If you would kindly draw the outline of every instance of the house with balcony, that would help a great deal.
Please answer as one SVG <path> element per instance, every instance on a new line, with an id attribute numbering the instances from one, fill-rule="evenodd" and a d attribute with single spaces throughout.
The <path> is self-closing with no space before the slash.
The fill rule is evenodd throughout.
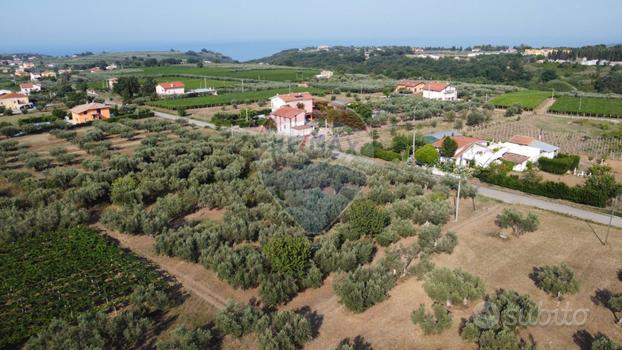
<path id="1" fill-rule="evenodd" d="M 422 95 L 424 98 L 436 100 L 449 101 L 455 101 L 458 97 L 456 88 L 446 83 L 440 82 L 432 82 L 425 84 L 422 90 Z"/>
<path id="2" fill-rule="evenodd" d="M 21 83 L 20 86 L 20 92 L 25 95 L 29 95 L 33 92 L 36 92 L 41 91 L 41 85 L 37 83 Z"/>
<path id="3" fill-rule="evenodd" d="M 272 112 L 269 117 L 273 122 L 276 128 L 277 133 L 284 136 L 290 136 L 294 137 L 299 136 L 305 136 L 310 135 L 313 131 L 313 127 L 307 124 L 306 113 L 304 109 L 289 107 L 291 106 L 286 105 Z"/>
<path id="4" fill-rule="evenodd" d="M 272 112 L 274 112 L 285 106 L 287 106 L 295 109 L 299 109 L 303 110 L 306 114 L 310 115 L 313 111 L 313 97 L 310 93 L 306 92 L 301 92 L 299 93 L 294 93 L 279 95 L 277 95 L 271 98 L 271 108 Z"/>
<path id="5" fill-rule="evenodd" d="M 175 82 L 165 82 L 159 83 L 156 87 L 156 94 L 159 96 L 174 96 L 181 95 L 185 94 L 185 83 L 177 81 Z"/>

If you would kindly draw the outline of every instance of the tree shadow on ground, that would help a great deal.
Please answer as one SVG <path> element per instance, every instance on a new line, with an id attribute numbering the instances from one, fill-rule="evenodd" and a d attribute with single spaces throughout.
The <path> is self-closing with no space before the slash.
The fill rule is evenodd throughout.
<path id="1" fill-rule="evenodd" d="M 362 336 L 358 335 L 354 339 L 346 338 L 340 341 L 336 349 L 361 350 L 373 350 L 371 343 L 367 342 Z"/>
<path id="2" fill-rule="evenodd" d="M 317 313 L 318 312 L 313 310 L 308 306 L 304 306 L 294 311 L 298 314 L 304 317 L 309 321 L 311 328 L 311 332 L 312 338 L 316 338 L 319 334 L 319 332 L 324 316 Z"/>

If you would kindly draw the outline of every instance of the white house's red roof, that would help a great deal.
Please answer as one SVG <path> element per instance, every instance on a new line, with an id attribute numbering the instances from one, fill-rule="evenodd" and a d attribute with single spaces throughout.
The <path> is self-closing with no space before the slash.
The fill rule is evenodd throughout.
<path id="1" fill-rule="evenodd" d="M 277 97 L 281 98 L 283 101 L 287 103 L 295 101 L 311 100 L 313 97 L 310 93 L 306 92 L 302 92 L 300 93 L 294 93 L 281 95 L 277 95 Z"/>
<path id="2" fill-rule="evenodd" d="M 305 114 L 305 111 L 297 108 L 294 108 L 286 106 L 280 108 L 272 113 L 273 117 L 274 116 L 285 118 L 294 118 L 301 114 Z"/>
<path id="3" fill-rule="evenodd" d="M 457 159 L 474 144 L 485 142 L 485 141 L 480 139 L 464 136 L 452 136 L 448 138 L 452 139 L 456 142 L 457 146 L 456 152 L 453 157 Z M 437 149 L 442 147 L 444 138 L 438 140 L 432 144 Z"/>
<path id="4" fill-rule="evenodd" d="M 108 106 L 104 104 L 96 103 L 88 103 L 90 104 L 85 104 L 76 106 L 71 109 L 70 108 L 70 112 L 78 114 L 83 113 L 90 110 L 103 109 L 109 109 L 109 106 Z"/>
<path id="5" fill-rule="evenodd" d="M 34 86 L 34 84 L 30 83 L 21 83 L 20 86 L 20 88 L 27 89 L 32 89 Z"/>
<path id="6" fill-rule="evenodd" d="M 164 82 L 157 85 L 161 86 L 161 87 L 166 90 L 173 89 L 184 88 L 185 86 L 185 84 L 181 82 Z"/>
<path id="7" fill-rule="evenodd" d="M 434 83 L 429 83 L 425 85 L 424 90 L 430 91 L 434 91 L 438 92 L 442 91 L 448 87 L 449 85 L 445 83 L 439 82 L 432 82 Z"/>
<path id="8" fill-rule="evenodd" d="M 27 96 L 23 94 L 19 93 L 17 93 L 11 92 L 13 93 L 3 94 L 5 95 L 0 95 L 0 99 L 5 99 L 22 98 L 27 98 Z"/>
<path id="9" fill-rule="evenodd" d="M 401 86 L 414 88 L 420 85 L 425 84 L 421 81 L 415 80 L 400 80 L 397 85 L 397 86 Z"/>

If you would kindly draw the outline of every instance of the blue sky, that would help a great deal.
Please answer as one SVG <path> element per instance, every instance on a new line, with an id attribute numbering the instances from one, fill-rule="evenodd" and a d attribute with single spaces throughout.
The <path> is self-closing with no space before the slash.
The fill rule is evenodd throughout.
<path id="1" fill-rule="evenodd" d="M 249 56 L 254 46 L 258 56 L 268 50 L 324 44 L 388 44 L 466 46 L 481 43 L 547 45 L 581 45 L 595 43 L 622 43 L 622 0 L 589 1 L 565 0 L 454 0 L 432 1 L 406 0 L 316 0 L 294 1 L 269 0 L 257 1 L 233 0 L 191 0 L 187 1 L 155 0 L 29 0 L 25 1 L 3 1 L 0 31 L 5 34 L 0 45 L 0 52 L 28 51 L 58 54 L 85 51 L 148 49 L 219 49 L 232 56 Z"/>

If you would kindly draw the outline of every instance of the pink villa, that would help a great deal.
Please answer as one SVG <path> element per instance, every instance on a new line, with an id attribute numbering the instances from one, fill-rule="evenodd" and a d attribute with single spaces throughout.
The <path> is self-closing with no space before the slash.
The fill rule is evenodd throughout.
<path id="1" fill-rule="evenodd" d="M 270 119 L 275 123 L 276 127 L 277 133 L 288 136 L 306 136 L 311 134 L 313 130 L 312 126 L 306 124 L 305 110 L 288 106 L 283 106 L 270 114 Z"/>
<path id="2" fill-rule="evenodd" d="M 300 93 L 293 93 L 281 95 L 277 95 L 271 98 L 271 108 L 273 112 L 279 109 L 284 106 L 288 106 L 292 108 L 296 108 L 303 109 L 306 114 L 311 114 L 313 110 L 313 97 L 310 93 L 306 92 L 302 92 Z"/>

